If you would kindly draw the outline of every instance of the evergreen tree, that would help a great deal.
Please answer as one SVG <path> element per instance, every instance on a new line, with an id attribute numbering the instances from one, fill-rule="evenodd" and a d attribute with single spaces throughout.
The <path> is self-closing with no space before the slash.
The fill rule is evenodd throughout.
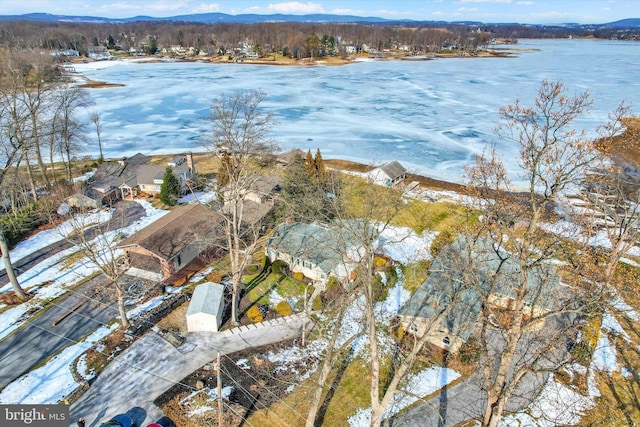
<path id="1" fill-rule="evenodd" d="M 320 150 L 318 147 L 314 160 L 315 165 L 318 181 L 322 185 L 326 184 L 327 178 L 327 173 Z"/>
<path id="2" fill-rule="evenodd" d="M 224 151 L 221 156 L 221 164 L 217 176 L 217 184 L 218 188 L 223 188 L 229 183 L 230 177 L 229 171 L 232 169 L 231 157 L 227 151 Z"/>
<path id="3" fill-rule="evenodd" d="M 316 176 L 316 169 L 315 162 L 310 150 L 308 150 L 304 163 L 305 170 L 306 170 L 310 178 L 311 178 L 315 180 Z"/>
<path id="4" fill-rule="evenodd" d="M 178 179 L 174 174 L 171 168 L 167 167 L 164 174 L 163 179 L 163 183 L 161 184 L 160 199 L 165 205 L 171 206 L 175 205 L 179 196 L 181 191 L 181 187 L 180 183 Z"/>

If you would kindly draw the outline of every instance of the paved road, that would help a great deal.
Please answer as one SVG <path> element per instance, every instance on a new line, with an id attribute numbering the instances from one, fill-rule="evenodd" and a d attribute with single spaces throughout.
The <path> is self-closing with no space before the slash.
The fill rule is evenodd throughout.
<path id="1" fill-rule="evenodd" d="M 42 312 L 38 317 L 29 321 L 20 329 L 0 342 L 0 389 L 30 370 L 48 357 L 56 353 L 115 318 L 117 314 L 115 304 L 95 297 L 96 289 L 105 285 L 105 278 L 98 276 L 75 290 L 68 293 Z M 144 208 L 138 203 L 129 201 L 121 201 L 116 204 L 116 210 L 112 216 L 111 229 L 119 228 L 131 224 L 145 214 Z M 19 263 L 28 269 L 50 256 L 70 246 L 69 242 L 63 240 L 40 250 L 31 256 L 20 260 Z M 83 301 L 88 301 L 56 326 L 52 328 L 51 323 Z M 89 301 L 90 298 L 102 300 L 105 306 Z M 7 274 L 2 270 L 5 278 Z M 2 278 L 0 275 L 0 287 Z"/>
<path id="2" fill-rule="evenodd" d="M 18 260 L 11 260 L 14 268 L 18 275 L 26 271 L 55 254 L 72 246 L 70 242 L 61 238 L 61 240 L 38 250 Z M 131 201 L 120 200 L 115 205 L 115 210 L 109 223 L 109 229 L 111 230 L 128 226 L 145 215 L 145 211 L 141 204 Z M 4 268 L 0 269 L 0 288 L 10 282 L 9 281 Z M 92 232 L 91 229 L 86 232 L 89 236 Z"/>
<path id="3" fill-rule="evenodd" d="M 98 276 L 62 299 L 49 308 L 44 310 L 40 316 L 27 322 L 25 326 L 0 342 L 0 388 L 4 388 L 8 384 L 30 370 L 47 357 L 60 351 L 81 338 L 97 329 L 114 318 L 117 313 L 115 302 L 110 302 L 105 306 L 91 302 L 89 298 L 94 297 L 95 289 L 105 283 L 103 276 Z M 79 303 L 86 302 L 74 312 L 54 327 L 50 325 Z"/>
<path id="4" fill-rule="evenodd" d="M 102 372 L 84 395 L 70 407 L 71 420 L 76 420 L 80 417 L 86 418 L 87 426 L 96 426 L 120 413 L 134 414 L 137 425 L 145 425 L 161 418 L 164 414 L 153 404 L 154 400 L 176 383 L 216 357 L 218 351 L 222 354 L 228 354 L 251 347 L 257 347 L 297 337 L 301 334 L 303 325 L 310 329 L 312 322 L 309 318 L 302 315 L 294 315 L 257 325 L 244 326 L 219 333 L 190 333 L 185 342 L 178 350 L 153 331 L 149 332 L 135 342 L 119 356 Z"/>
<path id="5" fill-rule="evenodd" d="M 390 423 L 390 427 L 422 427 L 426 426 L 441 427 L 451 427 L 473 418 L 481 417 L 486 406 L 485 395 L 482 390 L 477 375 L 472 376 L 454 386 L 444 388 L 440 394 L 423 403 L 408 410 L 393 418 Z M 547 376 L 542 374 L 536 375 L 530 374 L 525 377 L 508 403 L 506 410 L 516 412 L 525 409 L 543 387 Z"/>

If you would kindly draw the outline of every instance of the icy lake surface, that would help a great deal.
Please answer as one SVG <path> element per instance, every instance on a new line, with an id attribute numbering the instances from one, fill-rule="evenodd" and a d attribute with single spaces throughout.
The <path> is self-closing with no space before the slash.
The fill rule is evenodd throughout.
<path id="1" fill-rule="evenodd" d="M 515 46 L 520 56 L 513 58 L 465 58 L 422 61 L 365 61 L 343 66 L 281 66 L 163 62 L 115 61 L 81 64 L 75 68 L 82 75 L 95 80 L 124 84 L 124 87 L 93 89 L 89 91 L 103 124 L 102 138 L 106 156 L 129 156 L 137 153 L 160 154 L 204 151 L 202 141 L 207 132 L 211 101 L 222 93 L 258 89 L 267 93 L 261 108 L 274 114 L 278 122 L 271 136 L 284 151 L 294 148 L 321 150 L 324 158 L 341 158 L 374 164 L 393 159 L 399 160 L 410 171 L 445 180 L 460 181 L 464 167 L 488 144 L 496 143 L 516 181 L 517 146 L 497 139 L 494 130 L 499 121 L 499 108 L 520 99 L 525 105 L 531 105 L 542 80 L 562 81 L 572 94 L 588 90 L 594 102 L 593 109 L 577 124 L 593 135 L 597 126 L 606 122 L 608 114 L 623 100 L 632 107 L 632 113 L 640 115 L 640 43 L 590 40 L 522 40 Z M 96 136 L 91 131 L 87 154 L 97 154 Z"/>

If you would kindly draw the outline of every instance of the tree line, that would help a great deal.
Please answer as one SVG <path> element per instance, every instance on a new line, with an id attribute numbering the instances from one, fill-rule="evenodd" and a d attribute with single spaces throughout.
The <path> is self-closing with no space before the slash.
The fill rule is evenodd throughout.
<path id="1" fill-rule="evenodd" d="M 0 196 L 2 200 L 2 208 L 7 214 L 2 216 L 0 224 L 0 240 L 3 258 L 12 284 L 20 298 L 26 298 L 13 274 L 7 248 L 32 227 L 46 221 L 47 215 L 39 210 L 51 208 L 43 201 L 53 194 L 58 183 L 69 184 L 73 181 L 73 165 L 76 154 L 84 150 L 88 130 L 79 117 L 80 111 L 89 108 L 91 103 L 85 91 L 67 80 L 64 73 L 47 57 L 2 49 L 0 65 L 0 157 L 2 161 L 0 172 Z M 99 129 L 99 116 L 95 113 L 91 118 Z M 64 166 L 62 173 L 56 168 L 60 165 Z"/>
<path id="2" fill-rule="evenodd" d="M 436 51 L 446 44 L 471 45 L 476 47 L 486 45 L 491 37 L 489 32 L 462 26 L 439 27 L 435 26 L 419 26 L 415 28 L 370 26 L 350 24 L 272 23 L 242 24 L 207 24 L 141 21 L 113 24 L 67 23 L 47 23 L 24 21 L 2 21 L 0 25 L 0 46 L 13 49 L 48 50 L 74 49 L 86 57 L 90 47 L 96 46 L 125 51 L 136 48 L 153 46 L 154 50 L 173 46 L 192 47 L 199 51 L 228 52 L 243 41 L 259 47 L 263 53 L 282 52 L 287 56 L 306 57 L 314 55 L 314 49 L 322 45 L 334 44 L 336 50 L 345 44 L 360 46 L 365 44 L 380 51 L 401 45 L 410 47 L 414 51 L 423 52 Z"/>

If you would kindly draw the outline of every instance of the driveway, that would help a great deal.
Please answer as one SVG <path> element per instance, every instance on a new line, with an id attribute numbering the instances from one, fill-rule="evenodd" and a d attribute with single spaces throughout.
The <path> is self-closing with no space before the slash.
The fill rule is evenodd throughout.
<path id="1" fill-rule="evenodd" d="M 481 387 L 478 377 L 474 374 L 463 381 L 451 387 L 446 387 L 442 389 L 440 394 L 401 413 L 393 418 L 389 425 L 393 427 L 422 427 L 426 426 L 443 427 L 453 427 L 465 421 L 482 416 L 486 405 L 486 396 Z M 533 399 L 537 396 L 544 386 L 547 376 L 546 374 L 526 374 L 507 404 L 507 411 L 514 412 L 525 410 Z"/>
<path id="2" fill-rule="evenodd" d="M 300 335 L 304 325 L 310 330 L 312 322 L 306 315 L 300 314 L 252 325 L 244 326 L 218 333 L 189 333 L 186 342 L 177 349 L 152 330 L 135 342 L 109 365 L 98 377 L 88 390 L 70 408 L 71 420 L 76 420 L 80 417 L 86 418 L 87 426 L 96 426 L 119 413 L 128 413 L 134 408 L 138 417 L 136 421 L 140 426 L 159 420 L 163 415 L 160 409 L 153 403 L 156 398 L 185 377 L 205 364 L 214 360 L 219 352 L 223 355 L 254 347 L 258 347 L 294 338 Z M 76 426 L 74 421 L 69 426 Z"/>

